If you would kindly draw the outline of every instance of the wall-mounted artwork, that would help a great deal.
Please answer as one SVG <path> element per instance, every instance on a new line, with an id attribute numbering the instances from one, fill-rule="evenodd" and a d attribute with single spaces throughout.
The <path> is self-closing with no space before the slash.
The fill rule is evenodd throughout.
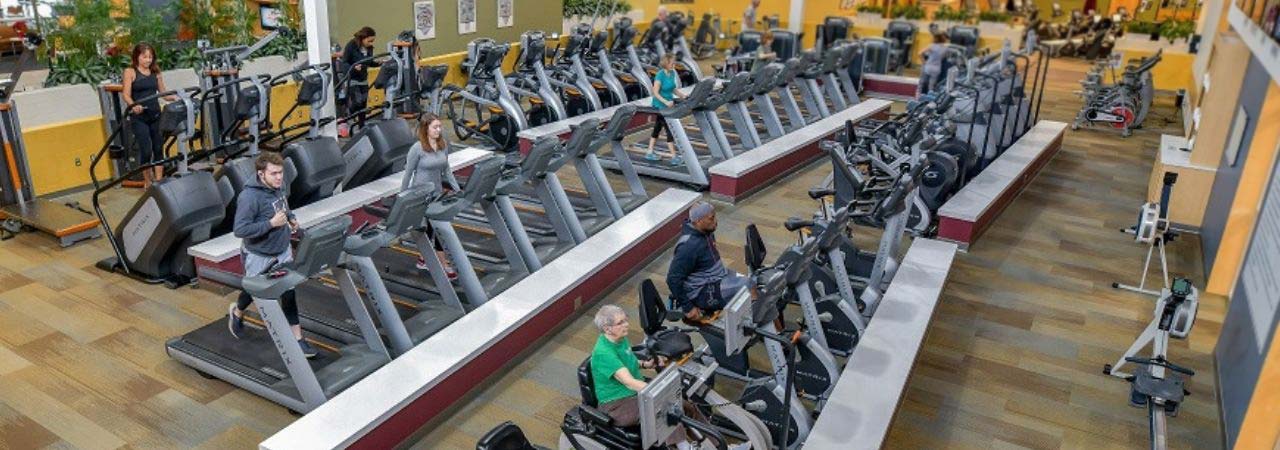
<path id="1" fill-rule="evenodd" d="M 436 12 L 434 0 L 428 0 L 415 2 L 413 10 L 414 14 L 415 32 L 416 38 L 420 40 L 434 39 L 436 32 Z"/>
<path id="2" fill-rule="evenodd" d="M 497 0 L 497 12 L 498 28 L 507 28 L 513 26 L 514 22 L 514 0 Z"/>
<path id="3" fill-rule="evenodd" d="M 278 28 L 283 18 L 283 14 L 282 10 L 274 6 L 268 5 L 260 5 L 259 9 L 260 27 L 266 30 L 274 30 Z"/>
<path id="4" fill-rule="evenodd" d="M 476 0 L 458 0 L 458 14 L 459 34 L 468 34 L 476 32 L 477 17 L 476 10 Z"/>

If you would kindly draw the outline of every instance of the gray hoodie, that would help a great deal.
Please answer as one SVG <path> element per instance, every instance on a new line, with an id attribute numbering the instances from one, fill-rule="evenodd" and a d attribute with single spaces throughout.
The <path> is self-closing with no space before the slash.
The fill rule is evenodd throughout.
<path id="1" fill-rule="evenodd" d="M 265 186 L 256 177 L 247 183 L 238 196 L 233 227 L 233 234 L 243 240 L 243 248 L 255 254 L 263 256 L 276 256 L 284 253 L 290 244 L 291 231 L 287 224 L 273 228 L 269 222 L 274 215 L 277 207 L 286 209 L 289 220 L 295 220 L 295 215 L 287 207 L 286 193 L 280 189 L 275 189 Z"/>

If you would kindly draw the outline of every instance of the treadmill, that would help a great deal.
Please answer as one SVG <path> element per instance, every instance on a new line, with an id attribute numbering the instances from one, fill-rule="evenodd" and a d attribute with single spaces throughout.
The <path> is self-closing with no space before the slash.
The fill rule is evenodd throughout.
<path id="1" fill-rule="evenodd" d="M 665 120 L 672 133 L 674 144 L 683 162 L 678 166 L 673 166 L 667 161 L 650 161 L 644 158 L 645 150 L 632 146 L 626 150 L 626 156 L 639 174 L 684 183 L 700 190 L 709 189 L 709 177 L 707 168 L 732 156 L 721 147 L 720 140 L 715 131 L 718 127 L 714 117 L 709 117 L 714 111 L 703 108 L 708 100 L 716 82 L 712 77 L 698 82 L 687 97 L 675 100 L 675 104 L 671 107 L 659 110 L 648 108 L 644 111 L 657 115 L 658 120 Z M 692 145 L 682 119 L 693 115 L 711 151 L 710 154 L 699 154 Z M 618 160 L 624 156 L 615 155 L 611 158 L 601 158 L 601 164 L 606 168 L 617 170 L 619 166 Z"/>
<path id="2" fill-rule="evenodd" d="M 379 368 L 391 359 L 373 324 L 372 318 L 360 298 L 344 296 L 345 303 L 359 324 L 364 338 L 363 343 L 349 344 L 336 343 L 304 332 L 304 338 L 314 343 L 319 353 L 314 359 L 305 358 L 299 345 L 294 341 L 279 300 L 282 294 L 338 265 L 351 218 L 343 216 L 309 229 L 298 245 L 297 258 L 294 262 L 269 269 L 267 273 L 248 276 L 243 281 L 244 289 L 253 296 L 262 320 L 257 322 L 247 317 L 245 330 L 239 339 L 232 337 L 223 318 L 167 342 L 166 351 L 171 357 L 193 368 L 204 376 L 218 378 L 280 404 L 297 413 L 309 412 Z"/>
<path id="3" fill-rule="evenodd" d="M 366 296 L 379 325 L 379 331 L 390 346 L 393 356 L 398 356 L 467 313 L 444 273 L 443 265 L 435 258 L 428 260 L 428 272 L 436 286 L 445 287 L 436 298 L 415 300 L 391 296 L 372 259 L 374 253 L 391 245 L 400 236 L 410 232 L 414 239 L 423 240 L 422 218 L 431 199 L 424 189 L 412 189 L 398 194 L 385 219 L 375 226 L 370 221 L 360 225 L 356 232 L 345 239 L 343 260 L 332 269 L 332 276 L 308 281 L 297 288 L 300 319 L 304 327 L 328 338 L 345 343 L 359 343 L 362 338 L 358 320 L 336 300 L 348 296 L 362 299 Z"/>
<path id="4" fill-rule="evenodd" d="M 494 193 L 503 174 L 504 165 L 502 156 L 492 156 L 474 164 L 472 173 L 460 191 L 443 195 L 430 203 L 425 214 L 457 273 L 458 278 L 450 283 L 457 283 L 463 288 L 459 294 L 463 302 L 471 308 L 477 307 L 530 273 L 515 240 L 523 231 L 523 227 L 511 227 L 509 223 L 519 223 L 519 217 L 503 217 L 495 204 L 489 203 L 485 214 L 491 219 L 488 224 L 493 230 L 489 234 L 468 226 L 460 230 L 452 224 L 458 213 Z M 440 297 L 442 293 L 438 286 L 446 284 L 424 276 L 415 266 L 420 255 L 429 265 L 433 263 L 435 252 L 429 240 L 420 236 L 411 242 L 386 247 L 375 251 L 373 259 L 380 275 L 391 293 L 419 301 L 424 301 Z M 495 261 L 472 254 L 472 250 L 489 251 L 495 248 L 501 249 L 502 259 Z"/>
<path id="5" fill-rule="evenodd" d="M 596 132 L 593 128 L 576 127 L 561 147 L 559 139 L 547 140 L 541 139 L 534 143 L 533 148 L 518 164 L 524 176 L 519 183 L 512 183 L 503 192 L 512 202 L 511 213 L 517 213 L 526 230 L 536 237 L 535 241 L 544 243 L 556 240 L 580 243 L 613 222 L 614 217 L 608 209 L 600 209 L 594 202 L 590 191 L 569 190 L 562 185 L 556 172 L 588 147 Z M 459 215 L 468 223 L 478 221 L 483 213 L 474 206 Z M 551 153 L 545 157 L 533 155 L 535 151 Z M 508 154 L 509 160 L 516 153 Z"/>
<path id="6" fill-rule="evenodd" d="M 628 127 L 638 108 L 634 105 L 627 104 L 619 106 L 603 131 L 598 130 L 599 120 L 590 119 L 572 127 L 576 135 L 578 126 L 595 130 L 592 141 L 580 147 L 573 154 L 567 147 L 566 151 L 572 159 L 581 182 L 590 195 L 590 199 L 598 211 L 607 211 L 616 219 L 620 219 L 628 212 L 634 209 L 648 200 L 648 194 L 629 158 L 625 156 L 626 150 L 621 141 L 626 137 Z M 612 149 L 628 190 L 620 195 L 615 192 L 602 167 L 598 154 L 606 145 Z"/>
<path id="7" fill-rule="evenodd" d="M 753 80 L 751 84 L 751 93 L 756 111 L 749 114 L 753 117 L 761 119 L 770 140 L 778 139 L 787 133 L 779 116 L 777 108 L 770 94 L 781 84 L 786 68 L 784 64 L 770 63 L 753 70 Z"/>

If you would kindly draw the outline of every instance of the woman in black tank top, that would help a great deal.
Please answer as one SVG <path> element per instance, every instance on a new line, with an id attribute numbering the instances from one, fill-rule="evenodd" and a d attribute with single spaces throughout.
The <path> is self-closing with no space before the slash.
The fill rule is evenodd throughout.
<path id="1" fill-rule="evenodd" d="M 149 44 L 139 43 L 132 50 L 130 67 L 126 68 L 123 75 L 123 97 L 126 105 L 133 105 L 128 112 L 129 128 L 137 153 L 137 164 L 144 165 L 164 159 L 162 139 L 159 126 L 160 108 L 159 98 L 152 98 L 135 105 L 135 99 L 141 100 L 167 90 L 162 79 L 159 67 L 155 60 L 155 51 Z M 163 177 L 164 166 L 156 166 L 143 172 L 146 185 Z"/>

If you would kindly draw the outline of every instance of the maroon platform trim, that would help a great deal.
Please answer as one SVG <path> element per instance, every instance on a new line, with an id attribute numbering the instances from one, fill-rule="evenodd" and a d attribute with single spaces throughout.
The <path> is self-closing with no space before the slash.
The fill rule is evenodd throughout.
<path id="1" fill-rule="evenodd" d="M 1035 160 L 1031 161 L 1019 175 L 1015 177 L 1007 188 L 992 200 L 992 202 L 974 222 L 945 216 L 939 218 L 938 237 L 970 246 L 990 227 L 1008 205 L 1010 205 L 1059 151 L 1065 133 L 1059 134 Z"/>
<path id="2" fill-rule="evenodd" d="M 617 281 L 625 279 L 677 235 L 682 223 L 683 214 L 676 214 L 659 228 L 600 270 L 594 273 L 487 349 L 453 373 L 355 441 L 349 448 L 358 449 L 378 449 L 393 448 L 450 407 L 473 389 L 484 384 L 490 376 L 557 327 L 576 316 L 575 302 L 581 299 L 578 310 L 590 307 Z"/>
<path id="3" fill-rule="evenodd" d="M 875 93 L 902 96 L 915 97 L 918 89 L 918 80 L 892 80 L 869 77 L 863 78 L 863 88 L 865 93 Z"/>

